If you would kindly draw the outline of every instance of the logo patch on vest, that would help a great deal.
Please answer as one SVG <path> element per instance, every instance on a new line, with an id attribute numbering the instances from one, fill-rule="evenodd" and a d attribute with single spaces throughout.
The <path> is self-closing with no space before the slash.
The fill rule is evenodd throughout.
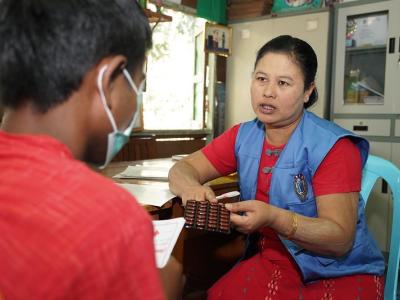
<path id="1" fill-rule="evenodd" d="M 297 195 L 300 199 L 303 203 L 304 202 L 307 196 L 307 183 L 303 174 L 299 174 L 294 176 L 294 189 Z"/>

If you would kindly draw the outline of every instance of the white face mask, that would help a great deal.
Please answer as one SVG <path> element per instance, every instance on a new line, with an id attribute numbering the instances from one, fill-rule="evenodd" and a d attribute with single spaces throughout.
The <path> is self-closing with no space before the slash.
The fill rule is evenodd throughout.
<path id="1" fill-rule="evenodd" d="M 123 131 L 119 131 L 113 116 L 107 104 L 102 84 L 102 80 L 105 72 L 108 66 L 104 66 L 100 71 L 98 77 L 97 82 L 100 95 L 104 108 L 114 131 L 108 134 L 107 146 L 107 150 L 105 160 L 103 164 L 98 168 L 102 169 L 106 167 L 107 165 L 115 156 L 129 140 L 130 134 L 140 115 L 143 94 L 144 80 L 143 80 L 138 89 L 136 86 L 127 70 L 123 68 L 123 73 L 132 88 L 136 94 L 136 110 L 128 127 Z"/>

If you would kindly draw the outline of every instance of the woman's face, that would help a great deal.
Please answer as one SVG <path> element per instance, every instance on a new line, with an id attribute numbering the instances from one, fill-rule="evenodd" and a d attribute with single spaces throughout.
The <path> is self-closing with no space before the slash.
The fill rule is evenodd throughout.
<path id="1" fill-rule="evenodd" d="M 259 120 L 265 124 L 266 128 L 275 128 L 290 127 L 297 124 L 302 114 L 304 103 L 308 101 L 309 96 L 315 86 L 311 84 L 310 88 L 304 91 L 304 77 L 300 68 L 289 55 L 280 53 L 267 53 L 257 63 L 253 76 L 251 87 L 251 96 L 253 109 Z"/>

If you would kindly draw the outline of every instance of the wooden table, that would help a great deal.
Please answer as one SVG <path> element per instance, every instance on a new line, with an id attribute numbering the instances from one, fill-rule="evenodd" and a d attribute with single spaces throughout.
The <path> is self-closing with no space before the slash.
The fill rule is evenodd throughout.
<path id="1" fill-rule="evenodd" d="M 232 234 L 227 235 L 196 230 L 184 229 L 179 238 L 174 249 L 173 254 L 182 264 L 186 278 L 186 284 L 184 296 L 206 290 L 221 276 L 231 268 L 242 254 L 244 247 L 244 236 L 234 231 Z M 175 197 L 161 207 L 145 205 L 145 209 L 152 215 L 154 219 L 166 219 L 178 217 L 182 217 L 184 211 L 179 198 Z M 123 171 L 128 165 L 149 165 L 172 166 L 175 162 L 170 158 L 165 158 L 161 159 L 154 159 L 135 161 L 116 162 L 109 164 L 109 166 L 100 172 L 109 178 Z M 218 195 L 234 190 L 238 190 L 238 184 L 236 176 L 232 175 L 218 178 L 207 183 L 213 190 L 217 196 Z M 117 182 L 130 183 L 149 185 L 155 185 L 168 187 L 168 183 L 166 180 L 120 179 L 113 179 Z M 195 299 L 205 299 L 204 292 L 202 297 Z M 230 201 L 237 201 L 237 198 Z"/>
<path id="2" fill-rule="evenodd" d="M 111 178 L 115 175 L 123 171 L 130 165 L 142 165 L 146 164 L 153 165 L 163 165 L 172 166 L 173 164 L 172 159 L 148 159 L 150 160 L 129 161 L 113 162 L 109 164 L 106 168 L 100 171 L 104 175 Z M 146 209 L 153 217 L 153 219 L 168 219 L 172 217 L 172 208 L 173 204 L 178 200 L 173 198 L 161 207 L 154 206 L 148 205 L 143 205 Z M 123 183 L 129 183 L 145 185 L 154 185 L 163 187 L 168 188 L 168 182 L 166 181 L 143 179 L 130 179 L 126 178 L 122 179 L 114 178 L 112 179 L 116 182 Z"/>
<path id="3" fill-rule="evenodd" d="M 100 171 L 104 175 L 111 178 L 115 175 L 125 170 L 130 165 L 142 165 L 170 167 L 176 162 L 170 158 L 163 158 L 159 159 L 153 159 L 133 161 L 113 162 L 109 164 L 106 168 Z M 211 181 L 207 183 L 214 191 L 218 195 L 238 189 L 237 179 L 235 175 L 230 176 L 224 176 Z M 121 179 L 113 178 L 114 182 L 127 183 L 132 183 L 146 185 L 154 185 L 168 188 L 168 180 L 133 179 Z M 144 206 L 149 213 L 155 216 L 161 213 L 164 213 L 168 210 L 170 210 L 175 203 L 179 202 L 178 198 L 173 198 L 161 207 L 146 205 Z M 184 214 L 179 214 L 179 210 L 174 214 L 175 218 Z M 164 214 L 163 219 L 168 218 L 167 214 Z"/>

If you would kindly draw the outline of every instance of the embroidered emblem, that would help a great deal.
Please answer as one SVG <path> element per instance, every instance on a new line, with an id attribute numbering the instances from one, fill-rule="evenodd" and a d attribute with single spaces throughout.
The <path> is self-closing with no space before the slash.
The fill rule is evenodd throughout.
<path id="1" fill-rule="evenodd" d="M 303 174 L 299 174 L 294 176 L 294 188 L 297 195 L 300 199 L 303 203 L 304 202 L 307 196 L 307 183 Z"/>

